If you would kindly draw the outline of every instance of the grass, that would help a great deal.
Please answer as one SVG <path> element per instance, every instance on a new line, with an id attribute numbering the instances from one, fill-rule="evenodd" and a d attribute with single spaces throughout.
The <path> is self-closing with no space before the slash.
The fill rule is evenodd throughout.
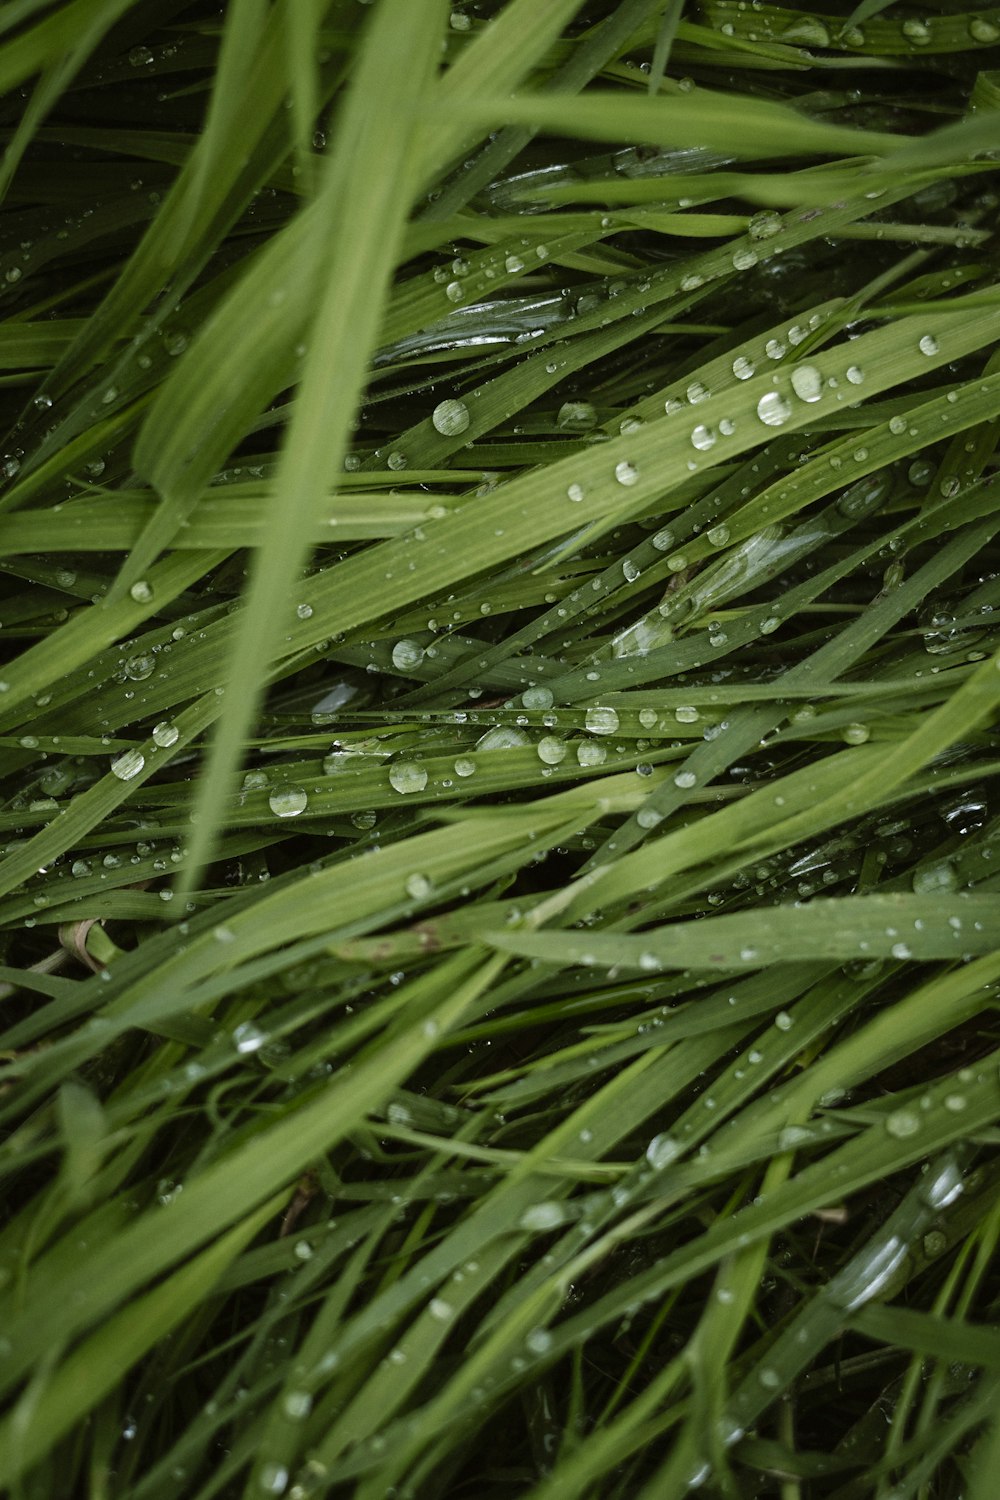
<path id="1" fill-rule="evenodd" d="M 17 1499 L 675 1500 L 992 1500 L 1000 1451 L 1000 1033 L 1000 488 L 1000 284 L 994 230 L 1000 198 L 1000 12 L 958 0 L 800 9 L 753 0 L 454 0 L 11 0 L 2 14 L 0 664 L 0 1117 L 0 1489 Z"/>

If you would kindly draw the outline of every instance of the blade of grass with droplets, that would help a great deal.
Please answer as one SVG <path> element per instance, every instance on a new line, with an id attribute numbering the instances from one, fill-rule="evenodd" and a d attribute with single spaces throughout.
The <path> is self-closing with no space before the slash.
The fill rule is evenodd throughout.
<path id="1" fill-rule="evenodd" d="M 323 211 L 311 234 L 311 255 L 326 257 L 325 285 L 276 484 L 282 513 L 282 527 L 254 570 L 247 594 L 246 614 L 229 663 L 229 696 L 198 793 L 187 885 L 195 882 L 214 845 L 218 799 L 227 792 L 261 693 L 260 662 L 269 660 L 284 621 L 287 596 L 308 556 L 308 530 L 338 460 L 357 401 L 366 358 L 372 346 L 409 203 L 421 165 L 412 145 L 436 58 L 434 23 L 441 20 L 441 5 L 431 0 L 398 14 L 399 5 L 382 5 L 373 17 L 331 155 L 328 181 L 316 203 Z M 389 116 L 375 104 L 375 90 L 387 88 L 399 96 L 399 107 Z M 387 159 L 395 167 L 391 175 L 383 169 Z"/>

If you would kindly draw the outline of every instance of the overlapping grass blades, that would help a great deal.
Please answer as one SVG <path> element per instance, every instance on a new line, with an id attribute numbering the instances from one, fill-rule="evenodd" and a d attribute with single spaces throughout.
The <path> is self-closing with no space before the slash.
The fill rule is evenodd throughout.
<path id="1" fill-rule="evenodd" d="M 0 277 L 2 688 L 0 1159 L 0 1484 L 18 1499 L 173 1500 L 177 1496 L 670 1500 L 693 1492 L 735 1500 L 989 1500 L 996 1460 L 1000 917 L 998 851 L 1000 293 L 996 248 L 1000 12 L 967 6 L 674 4 L 659 0 L 233 0 L 224 9 L 195 0 L 17 0 L 0 17 L 5 146 Z"/>

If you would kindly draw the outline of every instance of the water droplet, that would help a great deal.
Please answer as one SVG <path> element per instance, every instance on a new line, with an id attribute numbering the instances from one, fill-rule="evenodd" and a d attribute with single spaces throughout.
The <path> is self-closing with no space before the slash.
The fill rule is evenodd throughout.
<path id="1" fill-rule="evenodd" d="M 454 436 L 463 432 L 470 426 L 470 416 L 468 408 L 463 401 L 456 399 L 448 399 L 441 402 L 434 408 L 431 418 L 432 424 L 439 433 L 446 436 Z"/>
<path id="2" fill-rule="evenodd" d="M 846 377 L 849 383 L 856 385 L 862 384 L 865 378 L 863 370 L 859 367 L 855 365 L 850 365 L 846 371 Z"/>
<path id="3" fill-rule="evenodd" d="M 791 406 L 782 394 L 777 391 L 771 391 L 764 394 L 757 403 L 757 414 L 760 420 L 767 425 L 774 426 L 779 426 L 784 424 L 792 414 Z"/>
<path id="4" fill-rule="evenodd" d="M 525 1210 L 520 1219 L 520 1228 L 536 1232 L 545 1232 L 561 1225 L 566 1220 L 566 1214 L 562 1205 L 555 1201 L 544 1201 L 533 1205 Z"/>
<path id="5" fill-rule="evenodd" d="M 461 757 L 455 760 L 454 767 L 455 772 L 459 777 L 466 778 L 473 775 L 476 770 L 476 763 L 471 758 L 465 757 Z"/>
<path id="6" fill-rule="evenodd" d="M 529 1351 L 538 1356 L 544 1355 L 552 1346 L 552 1336 L 546 1329 L 537 1328 L 532 1330 L 527 1334 L 525 1342 Z"/>
<path id="7" fill-rule="evenodd" d="M 792 370 L 790 378 L 793 391 L 801 400 L 808 402 L 818 401 L 822 394 L 822 375 L 816 366 L 809 364 L 796 365 Z"/>
<path id="8" fill-rule="evenodd" d="M 504 264 L 507 272 L 511 274 L 516 274 L 524 269 L 524 262 L 520 257 L 513 254 L 508 254 L 505 258 Z"/>
<path id="9" fill-rule="evenodd" d="M 607 755 L 606 747 L 602 744 L 590 740 L 579 742 L 576 749 L 577 760 L 581 767 L 594 767 L 602 764 L 606 761 Z"/>
<path id="10" fill-rule="evenodd" d="M 463 299 L 464 290 L 460 281 L 450 281 L 445 288 L 445 294 L 448 299 L 454 303 L 458 303 Z"/>
<path id="11" fill-rule="evenodd" d="M 487 751 L 521 749 L 531 745 L 531 740 L 521 729 L 507 725 L 499 725 L 491 728 L 484 733 L 476 743 L 476 749 Z"/>
<path id="12" fill-rule="evenodd" d="M 637 564 L 631 558 L 625 558 L 622 562 L 622 570 L 625 580 L 630 583 L 636 581 L 640 575 L 640 570 Z"/>
<path id="13" fill-rule="evenodd" d="M 678 788 L 686 790 L 694 787 L 697 783 L 697 777 L 695 773 L 689 770 L 683 770 L 676 773 L 673 778 L 674 783 Z"/>
<path id="14" fill-rule="evenodd" d="M 681 1143 L 668 1133 L 663 1133 L 655 1136 L 651 1139 L 646 1149 L 645 1156 L 648 1164 L 656 1170 L 662 1170 L 679 1157 L 682 1151 Z"/>
<path id="15" fill-rule="evenodd" d="M 546 736 L 537 744 L 537 754 L 542 761 L 551 766 L 559 763 L 567 756 L 568 748 L 565 742 L 555 736 Z"/>
<path id="16" fill-rule="evenodd" d="M 615 733 L 619 727 L 619 715 L 613 707 L 603 706 L 595 706 L 586 710 L 584 722 L 586 729 L 591 733 L 603 735 L 609 735 Z"/>
<path id="17" fill-rule="evenodd" d="M 272 812 L 277 816 L 282 818 L 298 816 L 305 810 L 308 804 L 308 796 L 305 790 L 299 786 L 285 785 L 277 788 L 270 793 L 268 800 Z"/>
<path id="18" fill-rule="evenodd" d="M 977 16 L 970 19 L 968 26 L 969 35 L 977 42 L 988 44 L 997 41 L 1000 36 L 1000 28 L 986 18 Z"/>
<path id="19" fill-rule="evenodd" d="M 755 373 L 755 365 L 747 356 L 738 356 L 733 362 L 732 368 L 734 376 L 741 381 L 752 378 Z"/>
<path id="20" fill-rule="evenodd" d="M 748 230 L 750 237 L 756 240 L 768 239 L 780 233 L 783 227 L 780 216 L 772 210 L 764 210 L 753 215 L 748 223 Z"/>
<path id="21" fill-rule="evenodd" d="M 422 792 L 426 788 L 428 781 L 428 774 L 425 768 L 414 762 L 403 761 L 395 764 L 389 770 L 389 781 L 394 790 L 403 795 Z"/>
<path id="22" fill-rule="evenodd" d="M 853 723 L 843 727 L 842 736 L 846 743 L 855 745 L 864 743 L 870 738 L 870 731 L 868 726 L 862 723 Z"/>
<path id="23" fill-rule="evenodd" d="M 615 479 L 624 486 L 631 486 L 638 482 L 639 476 L 639 470 L 628 461 L 622 460 L 615 467 Z"/>
<path id="24" fill-rule="evenodd" d="M 143 770 L 145 763 L 144 756 L 139 750 L 130 749 L 123 752 L 113 759 L 111 763 L 111 771 L 115 776 L 124 781 L 131 780 Z"/>
<path id="25" fill-rule="evenodd" d="M 716 441 L 716 432 L 711 428 L 699 423 L 692 431 L 691 438 L 692 445 L 698 450 L 706 451 L 712 448 Z"/>
<path id="26" fill-rule="evenodd" d="M 888 420 L 889 431 L 895 435 L 902 435 L 906 430 L 907 426 L 907 422 L 906 418 L 900 415 L 895 415 Z"/>
<path id="27" fill-rule="evenodd" d="M 154 597 L 154 592 L 150 584 L 145 580 L 139 580 L 130 587 L 129 593 L 134 602 L 143 604 L 150 603 Z"/>
<path id="28" fill-rule="evenodd" d="M 733 254 L 732 261 L 735 270 L 749 270 L 758 263 L 758 255 L 753 249 L 746 247 L 738 250 Z"/>
<path id="29" fill-rule="evenodd" d="M 912 1109 L 901 1108 L 891 1112 L 886 1118 L 885 1125 L 887 1132 L 895 1138 L 906 1138 L 919 1133 L 921 1127 L 919 1117 Z"/>
<path id="30" fill-rule="evenodd" d="M 918 342 L 918 349 L 925 355 L 931 357 L 935 355 L 939 352 L 939 345 L 935 336 L 929 333 L 921 336 Z"/>
<path id="31" fill-rule="evenodd" d="M 557 415 L 557 425 L 562 428 L 570 428 L 581 431 L 593 429 L 597 422 L 597 413 L 594 407 L 590 402 L 580 401 L 567 401 L 560 406 Z"/>
<path id="32" fill-rule="evenodd" d="M 422 646 L 410 639 L 401 639 L 395 643 L 392 649 L 391 658 L 394 666 L 401 671 L 408 671 L 418 666 L 423 660 L 425 653 Z"/>
<path id="33" fill-rule="evenodd" d="M 546 686 L 535 686 L 527 689 L 521 694 L 521 700 L 524 707 L 533 710 L 548 710 L 553 704 L 553 692 Z"/>
<path id="34" fill-rule="evenodd" d="M 246 1021 L 236 1026 L 232 1033 L 232 1039 L 237 1052 L 241 1054 L 250 1054 L 264 1046 L 268 1039 L 267 1034 L 251 1021 Z"/>
<path id="35" fill-rule="evenodd" d="M 728 526 L 723 523 L 708 530 L 706 534 L 706 538 L 713 547 L 720 547 L 726 545 L 730 538 L 730 531 Z"/>
<path id="36" fill-rule="evenodd" d="M 915 45 L 920 46 L 929 45 L 931 38 L 930 28 L 922 21 L 910 18 L 903 21 L 901 25 L 902 34 Z"/>
<path id="37" fill-rule="evenodd" d="M 283 1493 L 287 1486 L 289 1475 L 287 1468 L 283 1465 L 276 1462 L 267 1462 L 261 1468 L 258 1475 L 258 1488 L 266 1495 L 279 1495 Z"/>
<path id="38" fill-rule="evenodd" d="M 419 873 L 412 873 L 405 879 L 405 890 L 412 899 L 419 900 L 426 899 L 432 892 L 432 882 L 426 875 Z"/>
<path id="39" fill-rule="evenodd" d="M 775 337 L 767 340 L 765 347 L 765 353 L 768 358 L 776 361 L 781 359 L 786 352 L 786 345 Z"/>
<path id="40" fill-rule="evenodd" d="M 155 726 L 152 731 L 152 739 L 159 748 L 167 748 L 176 743 L 179 737 L 179 731 L 176 725 L 168 721 L 162 721 Z"/>
<path id="41" fill-rule="evenodd" d="M 567 487 L 566 496 L 571 502 L 578 503 L 582 501 L 585 493 L 582 486 L 577 483 L 572 483 Z"/>
<path id="42" fill-rule="evenodd" d="M 309 1415 L 313 1402 L 312 1396 L 307 1390 L 289 1391 L 283 1399 L 282 1406 L 286 1416 L 293 1420 L 303 1420 Z M 297 1253 L 300 1245 L 296 1245 Z M 299 1244 L 308 1244 L 304 1241 Z"/>
<path id="43" fill-rule="evenodd" d="M 948 861 L 923 866 L 914 872 L 912 879 L 912 888 L 915 894 L 932 895 L 952 892 L 957 889 L 958 879 L 955 870 Z"/>

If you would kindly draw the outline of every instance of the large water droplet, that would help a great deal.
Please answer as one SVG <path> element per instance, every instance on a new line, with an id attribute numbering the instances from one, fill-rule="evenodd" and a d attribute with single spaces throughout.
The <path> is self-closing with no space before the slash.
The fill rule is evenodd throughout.
<path id="1" fill-rule="evenodd" d="M 308 804 L 308 796 L 305 790 L 299 786 L 286 785 L 275 788 L 270 794 L 268 800 L 270 808 L 275 815 L 282 818 L 298 816 L 305 810 Z"/>
<path id="2" fill-rule="evenodd" d="M 918 349 L 925 355 L 931 357 L 935 355 L 939 352 L 939 345 L 937 340 L 933 335 L 928 333 L 921 336 L 918 342 Z"/>
<path id="3" fill-rule="evenodd" d="M 615 479 L 624 486 L 631 486 L 638 482 L 639 476 L 639 470 L 628 461 L 622 460 L 615 466 Z"/>
<path id="4" fill-rule="evenodd" d="M 565 742 L 557 737 L 549 735 L 542 738 L 537 745 L 537 754 L 542 761 L 549 765 L 555 765 L 564 760 L 568 752 L 568 748 Z"/>
<path id="5" fill-rule="evenodd" d="M 389 781 L 394 790 L 402 794 L 418 793 L 424 790 L 428 782 L 428 774 L 425 768 L 414 762 L 404 761 L 394 764 L 389 771 Z"/>
<path id="6" fill-rule="evenodd" d="M 767 425 L 774 426 L 781 426 L 792 416 L 792 409 L 785 397 L 779 391 L 771 391 L 764 394 L 757 403 L 757 412 L 759 419 Z"/>
<path id="7" fill-rule="evenodd" d="M 681 1154 L 682 1149 L 681 1143 L 668 1133 L 663 1133 L 655 1136 L 651 1139 L 646 1149 L 645 1155 L 648 1162 L 655 1170 L 661 1170 L 670 1164 Z"/>
<path id="8" fill-rule="evenodd" d="M 125 663 L 124 670 L 126 677 L 134 681 L 141 681 L 152 675 L 156 665 L 155 657 L 150 653 L 143 653 L 129 658 Z"/>
<path id="9" fill-rule="evenodd" d="M 906 1138 L 919 1133 L 921 1127 L 919 1117 L 913 1109 L 901 1108 L 891 1112 L 886 1118 L 885 1127 L 888 1133 L 896 1138 Z"/>
<path id="10" fill-rule="evenodd" d="M 619 727 L 619 715 L 613 707 L 603 706 L 594 706 L 586 710 L 584 723 L 587 730 L 595 734 L 607 735 L 615 733 Z"/>
<path id="11" fill-rule="evenodd" d="M 531 739 L 521 730 L 512 726 L 504 725 L 498 725 L 486 731 L 475 744 L 477 749 L 486 751 L 520 749 L 531 745 Z"/>
<path id="12" fill-rule="evenodd" d="M 424 658 L 424 650 L 418 643 L 408 639 L 401 639 L 394 644 L 391 655 L 393 664 L 396 668 L 402 671 L 408 671 L 418 666 Z"/>
<path id="13" fill-rule="evenodd" d="M 790 378 L 793 391 L 802 400 L 808 402 L 814 402 L 820 399 L 822 394 L 822 374 L 814 365 L 808 364 L 796 365 L 792 370 Z"/>
<path id="14" fill-rule="evenodd" d="M 173 745 L 179 739 L 179 731 L 176 725 L 168 721 L 162 721 L 155 726 L 152 731 L 152 739 L 159 748 L 167 748 Z"/>
<path id="15" fill-rule="evenodd" d="M 903 21 L 901 25 L 902 34 L 916 46 L 925 46 L 929 44 L 931 39 L 930 28 L 923 22 L 917 19 L 910 18 Z"/>
<path id="16" fill-rule="evenodd" d="M 120 754 L 112 760 L 110 769 L 115 776 L 124 781 L 130 780 L 136 776 L 143 770 L 145 762 L 143 754 L 138 749 L 129 749 Z"/>
<path id="17" fill-rule="evenodd" d="M 470 416 L 468 408 L 462 400 L 448 399 L 441 402 L 434 408 L 431 418 L 434 427 L 441 435 L 454 436 L 463 432 L 470 426 Z"/>
<path id="18" fill-rule="evenodd" d="M 557 425 L 562 428 L 568 428 L 580 431 L 590 430 L 597 424 L 597 414 L 595 408 L 590 402 L 582 401 L 567 401 L 560 406 L 557 415 Z"/>

